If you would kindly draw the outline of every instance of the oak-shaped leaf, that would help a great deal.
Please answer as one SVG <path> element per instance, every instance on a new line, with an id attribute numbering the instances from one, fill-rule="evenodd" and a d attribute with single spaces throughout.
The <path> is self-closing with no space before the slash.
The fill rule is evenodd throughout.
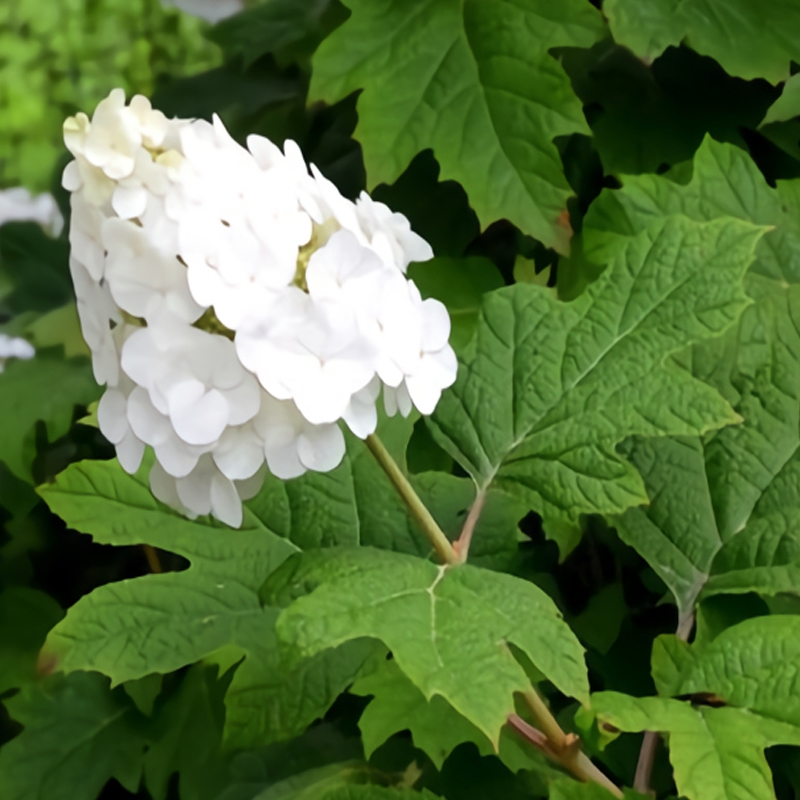
<path id="1" fill-rule="evenodd" d="M 399 667 L 428 700 L 439 694 L 463 717 L 477 727 L 497 747 L 500 730 L 514 708 L 513 695 L 530 687 L 529 678 L 506 644 L 514 643 L 559 690 L 585 703 L 588 687 L 582 648 L 550 598 L 531 582 L 467 565 L 455 568 L 437 565 L 419 558 L 365 548 L 308 552 L 290 559 L 269 578 L 261 592 L 265 605 L 288 605 L 277 621 L 277 633 L 291 657 L 304 659 L 363 636 L 378 639 L 390 649 Z"/>
<path id="2" fill-rule="evenodd" d="M 763 77 L 774 84 L 789 78 L 791 62 L 800 60 L 800 7 L 777 0 L 765 0 L 757 5 L 747 0 L 654 0 L 644 3 L 633 0 L 606 0 L 603 6 L 615 41 L 628 47 L 649 63 L 671 45 L 676 46 L 684 42 L 700 53 L 716 59 L 729 74 L 747 79 Z"/>
<path id="3" fill-rule="evenodd" d="M 748 619 L 724 630 L 712 640 L 689 645 L 673 636 L 661 636 L 655 642 L 652 655 L 653 673 L 659 693 L 663 695 L 713 697 L 715 702 L 748 710 L 766 719 L 793 726 L 800 732 L 800 696 L 796 689 L 796 677 L 800 669 L 800 617 L 789 615 L 776 615 L 768 617 Z"/>
<path id="4" fill-rule="evenodd" d="M 603 692 L 592 696 L 591 711 L 606 732 L 610 730 L 632 732 L 657 731 L 668 735 L 669 754 L 679 794 L 689 800 L 775 800 L 771 771 L 764 754 L 766 748 L 779 744 L 800 745 L 800 728 L 761 717 L 745 709 L 725 707 L 694 706 L 688 702 L 660 697 L 636 698 L 614 692 Z"/>
<path id="5" fill-rule="evenodd" d="M 352 694 L 373 697 L 359 719 L 359 723 L 365 755 L 370 758 L 373 752 L 396 733 L 408 730 L 416 747 L 424 751 L 439 770 L 449 755 L 458 745 L 469 742 L 475 745 L 481 755 L 490 755 L 495 752 L 487 736 L 461 715 L 441 695 L 433 695 L 429 701 L 402 671 L 394 659 L 383 659 L 374 670 L 360 677 L 348 691 Z M 549 777 L 558 774 L 555 767 L 537 750 L 523 740 L 506 725 L 500 736 L 497 756 L 514 773 L 521 769 L 534 770 Z"/>
<path id="6" fill-rule="evenodd" d="M 770 187 L 750 157 L 742 150 L 707 138 L 696 154 L 688 181 L 650 175 L 624 177 L 622 189 L 602 193 L 586 216 L 584 234 L 587 253 L 599 262 L 610 257 L 661 215 L 679 212 L 699 221 L 733 217 L 771 227 L 756 246 L 756 257 L 745 279 L 746 292 L 756 301 L 724 336 L 695 346 L 688 361 L 693 374 L 717 387 L 745 421 L 703 439 L 639 440 L 627 451 L 644 478 L 651 501 L 646 509 L 631 509 L 615 521 L 621 536 L 642 554 L 674 593 L 682 618 L 689 619 L 698 596 L 724 592 L 797 592 L 800 585 L 800 496 L 795 488 L 800 477 L 800 373 L 796 367 L 800 352 L 800 244 L 798 180 Z"/>
<path id="7" fill-rule="evenodd" d="M 483 488 L 493 485 L 522 498 L 549 523 L 574 523 L 581 513 L 617 513 L 648 500 L 638 471 L 614 450 L 626 437 L 700 434 L 741 420 L 722 396 L 667 357 L 693 343 L 722 333 L 736 321 L 750 302 L 741 285 L 763 229 L 729 217 L 704 224 L 676 216 L 658 219 L 639 234 L 623 241 L 602 276 L 574 301 L 561 303 L 544 287 L 520 284 L 487 294 L 474 340 L 461 357 L 457 382 L 445 394 L 429 422 L 435 438 Z"/>
<path id="8" fill-rule="evenodd" d="M 364 90 L 358 101 L 359 122 L 355 134 L 362 146 L 370 185 L 394 182 L 417 153 L 432 147 L 444 178 L 461 182 L 483 226 L 504 217 L 557 251 L 567 252 L 571 233 L 565 204 L 571 194 L 553 137 L 589 131 L 581 106 L 562 67 L 549 51 L 558 47 L 587 47 L 602 37 L 604 26 L 599 12 L 583 0 L 565 0 L 555 5 L 545 0 L 407 0 L 401 4 L 387 0 L 345 0 L 352 17 L 324 41 L 313 58 L 310 99 L 335 102 L 357 90 Z"/>
<path id="9" fill-rule="evenodd" d="M 121 689 L 110 693 L 108 680 L 99 674 L 76 673 L 68 676 L 53 676 L 44 684 L 30 684 L 19 693 L 4 702 L 11 717 L 24 726 L 23 732 L 0 749 L 0 796 L 8 800 L 94 800 L 112 777 L 132 794 L 138 790 L 142 774 L 142 757 L 146 742 L 141 716 Z"/>
<path id="10" fill-rule="evenodd" d="M 297 734 L 323 712 L 353 679 L 370 649 L 357 642 L 286 669 L 281 660 L 273 627 L 280 609 L 261 606 L 257 595 L 260 584 L 297 546 L 273 531 L 271 517 L 281 515 L 280 497 L 272 505 L 262 497 L 259 516 L 246 508 L 242 530 L 230 530 L 207 519 L 189 520 L 163 506 L 150 495 L 145 466 L 136 476 L 127 475 L 116 462 L 80 462 L 61 473 L 54 484 L 39 488 L 49 507 L 75 529 L 92 535 L 97 542 L 119 545 L 147 544 L 186 557 L 191 564 L 185 571 L 156 574 L 102 586 L 80 599 L 48 636 L 41 655 L 41 663 L 68 673 L 78 670 L 96 670 L 110 677 L 113 685 L 154 673 L 167 673 L 206 658 L 224 668 L 239 664 L 226 698 L 226 743 L 241 746 Z"/>

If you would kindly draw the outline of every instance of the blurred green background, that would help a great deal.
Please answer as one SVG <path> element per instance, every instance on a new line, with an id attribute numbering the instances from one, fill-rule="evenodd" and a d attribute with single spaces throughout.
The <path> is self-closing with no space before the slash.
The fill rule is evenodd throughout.
<path id="1" fill-rule="evenodd" d="M 204 19 L 175 7 L 165 7 L 160 0 L 1 0 L 0 5 L 0 189 L 23 185 L 34 193 L 49 189 L 55 165 L 64 151 L 61 136 L 62 120 L 80 109 L 90 114 L 97 103 L 115 87 L 125 88 L 126 94 L 141 93 L 149 95 L 168 78 L 187 76 L 213 68 L 223 61 L 220 48 L 202 36 L 209 23 Z M 239 0 L 183 0 L 182 6 L 213 20 L 221 13 L 235 11 L 243 5 Z"/>

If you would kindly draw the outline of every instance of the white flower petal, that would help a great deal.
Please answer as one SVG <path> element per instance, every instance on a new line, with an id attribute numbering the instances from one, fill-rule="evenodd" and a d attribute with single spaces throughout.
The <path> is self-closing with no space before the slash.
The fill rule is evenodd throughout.
<path id="1" fill-rule="evenodd" d="M 179 437 L 189 444 L 196 445 L 206 445 L 215 442 L 221 435 L 228 423 L 230 416 L 230 407 L 224 396 L 216 389 L 206 390 L 201 382 L 194 380 L 188 380 L 172 386 L 167 395 L 170 418 Z"/>
<path id="2" fill-rule="evenodd" d="M 234 528 L 240 527 L 243 519 L 243 512 L 241 500 L 234 484 L 223 475 L 219 474 L 212 478 L 210 489 L 211 511 L 217 519 Z"/>
<path id="3" fill-rule="evenodd" d="M 298 441 L 297 450 L 300 461 L 306 469 L 321 472 L 327 472 L 338 466 L 345 454 L 345 443 L 343 435 L 338 425 L 320 425 L 322 426 L 306 427 Z"/>
<path id="4" fill-rule="evenodd" d="M 134 474 L 138 469 L 140 465 L 144 454 L 145 446 L 143 442 L 137 438 L 133 432 L 129 431 L 115 447 L 118 460 L 123 469 L 130 474 Z"/>
<path id="5" fill-rule="evenodd" d="M 107 389 L 99 401 L 97 412 L 98 423 L 101 431 L 108 440 L 114 444 L 119 444 L 130 430 L 130 426 L 127 417 L 127 399 L 123 393 L 114 389 Z"/>

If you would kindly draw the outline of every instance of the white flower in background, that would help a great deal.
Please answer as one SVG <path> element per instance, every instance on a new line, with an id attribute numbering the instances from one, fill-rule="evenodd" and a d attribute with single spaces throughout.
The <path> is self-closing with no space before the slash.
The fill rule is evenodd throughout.
<path id="1" fill-rule="evenodd" d="M 16 187 L 5 190 L 0 190 L 0 226 L 10 221 L 33 221 L 38 223 L 53 236 L 58 236 L 63 228 L 64 221 L 53 196 L 46 193 L 34 196 L 24 187 Z"/>
<path id="2" fill-rule="evenodd" d="M 27 340 L 0 333 L 0 374 L 4 371 L 7 359 L 15 358 L 23 360 L 30 360 L 35 354 L 35 349 Z"/>
<path id="3" fill-rule="evenodd" d="M 121 465 L 130 472 L 139 468 L 146 445 L 152 447 L 158 460 L 149 477 L 155 496 L 189 515 L 211 514 L 235 527 L 242 522 L 242 501 L 258 491 L 265 468 L 281 479 L 336 468 L 346 451 L 341 422 L 363 439 L 375 430 L 380 393 L 388 413 L 432 412 L 444 388 L 455 381 L 456 359 L 448 343 L 450 324 L 446 309 L 436 300 L 424 300 L 405 272 L 409 262 L 433 257 L 430 246 L 411 230 L 408 220 L 364 194 L 353 204 L 311 165 L 310 172 L 296 144 L 286 141 L 283 151 L 263 137 L 250 136 L 247 150 L 232 140 L 220 120 L 168 120 L 141 96 L 127 104 L 120 89 L 99 104 L 92 119 L 82 114 L 65 122 L 65 141 L 76 159 L 65 168 L 64 186 L 72 192 L 71 266 L 84 336 L 92 351 L 96 379 L 109 385 L 97 411 L 101 431 L 115 444 Z"/>
<path id="4" fill-rule="evenodd" d="M 49 194 L 41 194 L 33 197 L 28 190 L 22 187 L 0 190 L 0 226 L 10 222 L 36 222 L 54 236 L 58 236 L 63 227 L 63 219 L 54 198 Z M 27 340 L 0 333 L 0 374 L 4 371 L 7 360 L 13 358 L 29 361 L 35 354 L 35 349 Z"/>
<path id="5" fill-rule="evenodd" d="M 240 12 L 245 8 L 245 0 L 162 0 L 162 6 L 167 7 L 176 7 L 185 12 L 214 23 Z"/>

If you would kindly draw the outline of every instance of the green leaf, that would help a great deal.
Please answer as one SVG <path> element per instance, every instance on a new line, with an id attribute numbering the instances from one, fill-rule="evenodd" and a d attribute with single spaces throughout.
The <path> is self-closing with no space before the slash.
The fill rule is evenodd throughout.
<path id="1" fill-rule="evenodd" d="M 644 557 L 674 595 L 681 620 L 689 620 L 697 599 L 707 580 L 713 559 L 721 545 L 708 488 L 704 450 L 700 439 L 682 437 L 636 441 L 629 449 L 630 458 L 642 475 L 651 501 L 646 509 L 631 509 L 614 520 L 620 537 Z"/>
<path id="2" fill-rule="evenodd" d="M 181 800 L 202 800 L 216 794 L 208 789 L 215 784 L 224 783 L 224 770 L 218 755 L 225 713 L 223 700 L 226 683 L 215 681 L 216 670 L 195 666 L 182 675 L 179 687 L 161 702 L 148 732 L 149 746 L 143 760 L 145 784 L 153 800 L 164 800 L 168 795 L 168 785 L 172 775 L 179 772 L 179 793 Z"/>
<path id="3" fill-rule="evenodd" d="M 582 701 L 587 698 L 587 681 L 582 649 L 548 596 L 534 585 L 511 576 L 487 571 L 467 565 L 456 568 L 440 567 L 417 558 L 365 548 L 306 553 L 291 560 L 269 579 L 261 593 L 268 603 L 311 591 L 291 604 L 278 618 L 278 636 L 296 657 L 306 657 L 361 636 L 379 639 L 391 650 L 398 666 L 429 700 L 440 694 L 455 710 L 482 731 L 495 745 L 508 714 L 514 710 L 512 694 L 529 686 L 528 678 L 505 644 L 513 643 L 563 692 Z"/>
<path id="4" fill-rule="evenodd" d="M 321 800 L 421 800 L 435 800 L 436 796 L 426 789 L 419 792 L 408 789 L 401 789 L 371 785 L 367 786 L 351 786 L 339 788 L 326 793 Z"/>
<path id="5" fill-rule="evenodd" d="M 491 755 L 495 752 L 490 741 L 480 730 L 458 713 L 438 694 L 428 700 L 400 669 L 395 660 L 383 659 L 376 670 L 357 680 L 349 690 L 353 694 L 374 697 L 358 720 L 365 754 L 369 759 L 375 751 L 393 735 L 404 730 L 410 730 L 415 747 L 425 751 L 440 772 L 445 760 L 458 745 L 467 742 L 475 744 L 480 755 Z M 506 726 L 500 734 L 498 756 L 512 772 L 535 769 L 539 772 L 555 771 L 540 752 L 527 745 Z"/>
<path id="6" fill-rule="evenodd" d="M 261 631 L 259 641 L 256 631 L 239 649 L 235 645 L 215 654 L 206 661 L 229 663 L 237 657 L 247 656 L 238 668 L 226 697 L 225 746 L 232 749 L 252 747 L 299 735 L 311 722 L 325 714 L 335 699 L 354 681 L 365 661 L 375 653 L 374 642 L 364 640 L 349 642 L 341 647 L 321 653 L 295 665 L 288 665 L 281 660 L 274 625 L 277 614 L 270 608 L 270 626 Z"/>
<path id="7" fill-rule="evenodd" d="M 129 792 L 136 793 L 140 781 L 142 756 L 145 740 L 137 721 L 139 714 L 121 690 L 109 693 L 107 679 L 97 674 L 76 673 L 65 677 L 51 678 L 45 686 L 31 685 L 5 702 L 10 715 L 25 726 L 23 732 L 0 749 L 0 795 L 6 800 L 95 800 L 106 782 L 113 777 Z"/>
<path id="8" fill-rule="evenodd" d="M 800 617 L 777 615 L 746 620 L 722 632 L 710 642 L 690 647 L 677 644 L 672 637 L 658 637 L 653 652 L 654 676 L 661 694 L 680 695 L 710 694 L 721 702 L 751 711 L 767 719 L 793 726 L 800 732 L 800 697 L 794 687 L 795 676 L 800 668 Z"/>
<path id="9" fill-rule="evenodd" d="M 800 501 L 795 488 L 800 477 L 800 437 L 795 422 L 795 427 L 770 459 L 758 465 L 759 481 L 748 484 L 747 489 L 761 489 L 761 495 L 746 519 L 746 524 L 722 545 L 711 566 L 709 578 L 703 590 L 703 596 L 725 593 L 756 592 L 767 595 L 783 592 L 800 593 Z M 734 448 L 742 443 L 741 439 L 728 449 L 729 457 L 744 456 L 738 476 L 740 482 L 747 479 L 747 466 L 755 473 L 755 463 L 761 454 L 761 448 Z M 766 431 L 770 436 L 767 445 L 777 440 L 783 432 L 777 424 Z M 709 456 L 719 455 L 726 442 L 719 442 Z M 765 426 L 759 426 L 744 444 L 750 444 Z M 720 457 L 708 467 L 725 468 Z M 735 480 L 729 480 L 725 489 L 736 490 Z M 766 407 L 758 424 L 771 410 Z M 800 290 L 795 295 L 800 300 Z"/>
<path id="10" fill-rule="evenodd" d="M 10 515 L 11 519 L 24 518 L 33 508 L 39 500 L 32 485 L 14 476 L 4 463 L 0 460 L 0 506 Z"/>
<path id="11" fill-rule="evenodd" d="M 344 762 L 319 767 L 299 773 L 273 783 L 255 796 L 252 800 L 316 800 L 321 797 L 326 798 L 335 791 L 347 789 L 349 783 L 365 780 L 366 768 L 357 762 Z"/>
<path id="12" fill-rule="evenodd" d="M 777 0 L 766 0 L 757 4 L 747 0 L 653 0 L 643 3 L 632 0 L 605 0 L 603 8 L 615 40 L 650 62 L 670 46 L 676 46 L 684 41 L 698 52 L 716 59 L 729 74 L 748 79 L 763 77 L 775 84 L 790 76 L 790 61 L 800 61 L 800 7 Z"/>
<path id="13" fill-rule="evenodd" d="M 30 480 L 30 471 L 35 453 L 33 431 L 36 421 L 44 421 L 49 439 L 53 441 L 66 433 L 72 424 L 74 405 L 85 405 L 99 398 L 101 390 L 94 379 L 89 361 L 83 358 L 64 359 L 52 351 L 42 351 L 29 361 L 12 360 L 0 376 L 0 457 L 15 476 L 24 480 Z"/>
<path id="14" fill-rule="evenodd" d="M 139 679 L 125 682 L 123 687 L 128 695 L 142 714 L 149 716 L 152 714 L 155 702 L 162 690 L 164 682 L 164 675 L 156 672 Z"/>
<path id="15" fill-rule="evenodd" d="M 614 796 L 605 788 L 594 782 L 581 783 L 573 779 L 562 779 L 554 782 L 550 789 L 549 800 L 608 800 Z M 628 789 L 623 789 L 624 800 L 635 800 L 645 798 L 640 794 Z"/>
<path id="16" fill-rule="evenodd" d="M 11 689 L 25 685 L 35 680 L 37 656 L 48 632 L 61 618 L 64 614 L 57 602 L 43 592 L 25 587 L 10 587 L 0 595 L 0 695 Z"/>
<path id="17" fill-rule="evenodd" d="M 696 154 L 690 176 L 685 176 L 683 170 L 674 170 L 666 176 L 646 175 L 624 177 L 622 190 L 604 190 L 590 208 L 584 220 L 585 253 L 590 259 L 601 264 L 612 258 L 627 239 L 634 236 L 665 215 L 682 214 L 700 223 L 724 217 L 732 217 L 756 224 L 776 228 L 765 234 L 756 247 L 756 261 L 749 272 L 779 281 L 794 282 L 800 279 L 800 244 L 791 212 L 783 209 L 781 194 L 771 187 L 748 154 L 738 147 L 717 142 L 707 135 Z"/>
<path id="18" fill-rule="evenodd" d="M 394 660 L 386 660 L 372 673 L 358 680 L 349 691 L 354 694 L 374 697 L 360 717 L 359 723 L 367 759 L 382 744 L 395 733 L 409 729 L 416 747 L 426 752 L 439 770 L 450 752 L 463 742 L 473 742 L 483 756 L 493 753 L 492 745 L 485 735 L 460 714 L 456 712 L 442 696 L 434 695 L 430 700 L 408 679 Z"/>
<path id="19" fill-rule="evenodd" d="M 61 346 L 67 358 L 80 355 L 89 356 L 90 350 L 84 340 L 77 311 L 76 303 L 72 301 L 61 307 L 37 317 L 27 324 L 24 332 L 30 336 L 33 345 L 38 349 Z"/>
<path id="20" fill-rule="evenodd" d="M 761 126 L 776 122 L 781 122 L 789 120 L 800 115 L 800 75 L 793 75 L 785 83 L 780 97 L 771 105 L 761 124 Z"/>
<path id="21" fill-rule="evenodd" d="M 120 545 L 147 544 L 182 555 L 192 564 L 186 571 L 147 576 L 102 586 L 79 600 L 48 636 L 41 658 L 67 672 L 83 669 L 97 670 L 111 677 L 114 684 L 142 677 L 154 672 L 167 673 L 207 657 L 227 667 L 244 659 L 229 689 L 225 739 L 240 746 L 295 734 L 320 715 L 352 680 L 365 657 L 365 647 L 358 643 L 287 670 L 282 665 L 273 628 L 279 609 L 260 606 L 257 590 L 267 575 L 298 548 L 271 530 L 276 504 L 261 496 L 260 516 L 246 508 L 241 530 L 231 530 L 206 519 L 188 520 L 157 502 L 149 491 L 145 465 L 136 476 L 128 476 L 115 461 L 76 463 L 60 474 L 54 484 L 39 489 L 51 509 L 77 530 L 91 534 L 97 542 Z"/>
<path id="22" fill-rule="evenodd" d="M 68 266 L 69 246 L 67 241 L 53 239 L 36 222 L 8 222 L 0 227 L 0 283 L 7 282 L 13 288 L 10 294 L 4 297 L 2 302 L 14 313 L 30 311 L 44 312 L 62 306 L 73 298 L 72 284 Z"/>
<path id="23" fill-rule="evenodd" d="M 544 0 L 466 0 L 410 0 L 402 4 L 386 0 L 346 0 L 353 16 L 321 44 L 314 58 L 310 98 L 334 102 L 361 88 L 356 137 L 362 144 L 370 185 L 394 181 L 417 153 L 431 147 L 445 177 L 462 183 L 483 225 L 503 217 L 560 252 L 568 251 L 571 230 L 567 221 L 566 204 L 570 191 L 552 138 L 576 132 L 589 132 L 579 102 L 572 92 L 566 74 L 549 52 L 553 47 L 589 46 L 602 36 L 602 17 L 591 5 L 580 0 L 569 0 L 554 5 Z"/>
<path id="24" fill-rule="evenodd" d="M 724 429 L 704 441 L 688 440 L 636 442 L 630 450 L 631 459 L 643 475 L 652 501 L 647 509 L 632 509 L 616 521 L 620 535 L 646 558 L 675 595 L 682 618 L 686 620 L 701 593 L 798 591 L 800 541 L 794 521 L 800 508 L 794 487 L 800 464 L 800 375 L 795 367 L 800 349 L 800 333 L 796 322 L 800 308 L 800 234 L 795 218 L 797 181 L 771 189 L 748 155 L 739 149 L 706 139 L 696 156 L 691 180 L 682 184 L 655 175 L 625 178 L 622 190 L 603 192 L 587 214 L 584 230 L 586 247 L 596 260 L 606 258 L 660 215 L 679 211 L 701 221 L 732 215 L 773 227 L 757 245 L 755 261 L 746 280 L 746 289 L 756 303 L 745 312 L 738 326 L 718 340 L 695 347 L 690 360 L 695 375 L 719 388 L 745 420 L 743 425 Z"/>
<path id="25" fill-rule="evenodd" d="M 241 56 L 246 68 L 266 53 L 279 54 L 282 61 L 309 54 L 330 31 L 344 20 L 346 13 L 338 2 L 329 0 L 269 0 L 219 22 L 208 34 L 210 39 L 220 45 L 229 57 Z"/>
<path id="26" fill-rule="evenodd" d="M 523 497 L 549 523 L 574 522 L 582 512 L 612 513 L 647 501 L 640 475 L 613 448 L 629 435 L 660 436 L 700 433 L 740 420 L 720 395 L 665 358 L 670 352 L 728 329 L 748 304 L 740 283 L 762 231 L 730 218 L 702 225 L 677 216 L 660 221 L 625 243 L 603 275 L 585 293 L 570 303 L 558 302 L 546 288 L 521 284 L 489 294 L 484 302 L 476 338 L 462 358 L 456 385 L 444 394 L 430 422 L 434 436 L 482 488 L 493 484 Z"/>
<path id="27" fill-rule="evenodd" d="M 610 691 L 592 695 L 592 712 L 603 726 L 631 732 L 650 730 L 669 734 L 669 753 L 679 794 L 691 800 L 775 800 L 772 778 L 764 753 L 765 748 L 780 744 L 800 745 L 800 728 L 764 718 L 743 709 L 726 708 L 694 707 L 687 703 L 664 698 L 634 698 Z"/>

